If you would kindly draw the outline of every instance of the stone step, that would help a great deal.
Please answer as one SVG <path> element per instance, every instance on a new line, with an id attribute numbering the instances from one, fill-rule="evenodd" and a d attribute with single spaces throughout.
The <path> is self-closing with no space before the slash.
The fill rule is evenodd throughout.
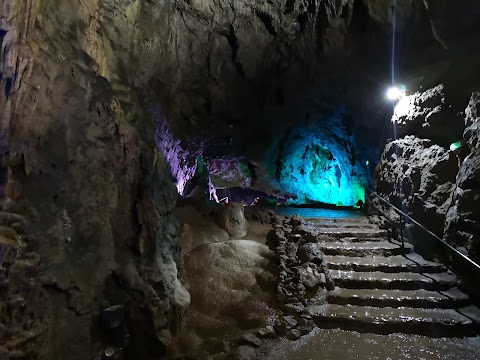
<path id="1" fill-rule="evenodd" d="M 420 256 L 412 253 L 405 256 L 398 255 L 385 257 L 383 256 L 356 257 L 346 256 L 325 256 L 324 261 L 330 270 L 344 270 L 366 272 L 376 271 L 385 272 L 419 272 L 432 273 L 445 272 L 446 268 L 442 265 L 438 263 L 427 261 Z"/>
<path id="2" fill-rule="evenodd" d="M 319 227 L 317 230 L 318 236 L 319 238 L 326 237 L 342 238 L 351 237 L 364 239 L 367 238 L 387 238 L 389 233 L 385 230 L 373 229 L 349 229 L 332 227 L 332 228 Z"/>
<path id="3" fill-rule="evenodd" d="M 338 328 L 363 332 L 370 332 L 384 334 L 399 333 L 426 335 L 430 337 L 442 337 L 447 336 L 460 337 L 477 334 L 479 330 L 478 318 L 480 318 L 480 310 L 474 307 L 464 308 L 456 310 L 450 309 L 427 309 L 403 307 L 399 308 L 383 307 L 383 308 L 363 306 L 327 304 L 327 305 L 309 307 L 308 311 L 318 326 L 324 328 Z"/>
<path id="4" fill-rule="evenodd" d="M 329 270 L 330 275 L 334 280 L 336 285 L 340 287 L 354 289 L 390 289 L 409 290 L 422 289 L 439 291 L 443 290 L 447 290 L 457 285 L 457 280 L 455 276 L 449 273 L 434 273 L 430 274 L 408 273 L 362 272 L 351 271 Z"/>
<path id="5" fill-rule="evenodd" d="M 322 242 L 337 242 L 339 241 L 343 243 L 349 243 L 370 242 L 382 242 L 389 241 L 385 238 L 379 237 L 375 238 L 367 237 L 364 238 L 360 237 L 361 238 L 353 237 L 341 237 L 341 238 L 334 236 L 331 237 L 324 234 L 316 234 L 316 237 Z"/>
<path id="6" fill-rule="evenodd" d="M 412 245 L 408 243 L 405 244 L 405 250 L 399 245 L 386 241 L 379 241 L 371 242 L 373 241 L 357 242 L 342 242 L 338 241 L 336 242 L 320 242 L 319 245 L 325 255 L 336 255 L 356 257 L 365 256 L 375 256 L 373 255 L 388 256 L 401 255 L 405 253 L 411 253 L 413 249 Z"/>
<path id="7" fill-rule="evenodd" d="M 326 223 L 345 224 L 365 224 L 372 225 L 369 221 L 367 217 L 347 218 L 349 217 L 339 218 L 323 218 L 319 217 L 313 218 L 305 217 L 304 219 L 308 221 L 309 222 L 316 224 Z"/>
<path id="8" fill-rule="evenodd" d="M 424 308 L 458 308 L 468 305 L 470 300 L 469 297 L 458 289 L 454 288 L 444 291 L 430 291 L 422 289 L 414 290 L 397 290 L 375 289 L 353 289 L 337 288 L 327 294 L 327 301 L 332 304 L 347 305 L 355 305 L 381 307 L 401 307 Z"/>
<path id="9" fill-rule="evenodd" d="M 344 224 L 326 223 L 322 223 L 320 224 L 316 224 L 312 225 L 317 227 L 316 228 L 320 230 L 323 229 L 329 230 L 330 229 L 341 229 L 345 231 L 377 231 L 381 230 L 377 227 L 373 225 L 369 224 L 352 224 L 348 223 Z M 311 223 L 310 226 L 312 226 Z"/>
<path id="10" fill-rule="evenodd" d="M 311 220 L 306 222 L 307 224 L 319 228 L 340 228 L 344 229 L 367 230 L 379 230 L 378 226 L 371 224 L 367 222 L 339 222 L 328 220 L 321 220 L 319 221 Z"/>

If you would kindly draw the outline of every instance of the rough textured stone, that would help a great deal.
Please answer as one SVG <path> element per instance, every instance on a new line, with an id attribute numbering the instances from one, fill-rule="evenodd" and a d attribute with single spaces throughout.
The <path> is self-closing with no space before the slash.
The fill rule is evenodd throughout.
<path id="1" fill-rule="evenodd" d="M 289 223 L 293 228 L 300 226 L 305 223 L 305 220 L 300 216 L 296 214 L 290 219 Z"/>
<path id="2" fill-rule="evenodd" d="M 311 262 L 315 264 L 320 265 L 323 261 L 323 257 L 324 255 L 317 243 L 307 243 L 298 248 L 297 255 L 299 259 L 302 263 Z"/>
<path id="3" fill-rule="evenodd" d="M 256 336 L 252 334 L 247 334 L 243 336 L 242 337 L 242 341 L 249 345 L 254 347 L 258 347 L 261 345 L 262 341 Z"/>
<path id="4" fill-rule="evenodd" d="M 387 144 L 377 171 L 376 188 L 379 193 L 392 203 L 432 231 L 478 261 L 479 257 L 478 241 L 473 240 L 480 234 L 476 223 L 480 216 L 477 203 L 479 198 L 478 183 L 480 163 L 479 142 L 479 105 L 480 97 L 478 92 L 473 92 L 469 100 L 465 100 L 468 105 L 463 113 L 456 115 L 455 119 L 464 113 L 464 139 L 462 147 L 454 152 L 438 146 L 427 140 L 409 136 Z M 434 113 L 436 118 L 452 119 L 451 100 L 445 95 L 443 86 L 439 86 L 405 99 L 410 103 L 403 114 L 397 110 L 392 119 L 408 128 L 407 132 L 429 134 L 440 131 L 452 141 L 458 141 L 451 132 L 451 128 L 443 126 L 439 123 L 428 123 Z M 425 244 L 421 241 L 426 235 L 415 226 L 405 233 L 410 235 L 418 250 L 425 256 L 432 256 L 436 253 L 433 240 Z M 379 209 L 382 215 L 399 224 L 400 220 L 399 216 L 374 196 L 371 200 L 373 214 Z M 421 130 L 426 124 L 432 130 Z M 455 103 L 454 108 L 464 100 Z"/>
<path id="5" fill-rule="evenodd" d="M 311 289 L 315 287 L 320 284 L 321 280 L 320 272 L 315 268 L 316 269 L 313 269 L 309 266 L 304 264 L 298 271 L 299 277 L 300 282 L 308 289 Z"/>
<path id="6" fill-rule="evenodd" d="M 153 123 L 135 89 L 127 82 L 122 83 L 118 75 L 135 78 L 148 66 L 121 66 L 109 44 L 112 38 L 120 55 L 126 47 L 133 48 L 133 31 L 123 32 L 129 39 L 120 39 L 114 25 L 115 12 L 92 2 L 53 1 L 25 2 L 2 1 L 0 15 L 2 47 L 0 107 L 2 127 L 2 172 L 7 180 L 6 199 L 2 199 L 3 221 L 8 222 L 15 217 L 23 218 L 25 225 L 19 228 L 22 248 L 17 251 L 9 268 L 6 296 L 11 292 L 27 300 L 20 311 L 0 305 L 2 317 L 14 319 L 8 311 L 16 311 L 15 323 L 7 323 L 8 328 L 24 329 L 23 334 L 10 334 L 0 342 L 9 346 L 6 358 L 50 359 L 55 358 L 87 359 L 106 348 L 97 318 L 100 309 L 117 304 L 124 304 L 129 314 L 130 349 L 135 349 L 137 358 L 147 359 L 164 355 L 173 333 L 180 329 L 190 297 L 180 280 L 181 258 L 172 210 L 177 196 L 163 155 L 155 151 Z M 131 7 L 119 5 L 118 11 L 126 13 L 125 26 L 135 24 Z M 144 46 L 135 48 L 142 58 L 148 52 Z M 130 70 L 119 73 L 117 66 Z M 102 26 L 103 36 L 96 32 Z M 105 27 L 98 24 L 101 17 Z"/>
<path id="7" fill-rule="evenodd" d="M 294 329 L 293 329 L 287 332 L 287 338 L 290 340 L 296 340 L 300 338 L 302 334 L 300 330 Z"/>
<path id="8" fill-rule="evenodd" d="M 272 338 L 276 337 L 276 333 L 273 327 L 269 325 L 264 328 L 258 330 L 258 336 L 262 338 Z"/>
<path id="9" fill-rule="evenodd" d="M 419 139 L 413 136 L 408 136 L 387 144 L 377 171 L 376 180 L 376 189 L 380 195 L 412 217 L 438 236 L 442 236 L 446 213 L 451 201 L 450 197 L 455 186 L 455 177 L 458 171 L 458 159 L 446 149 L 432 144 L 430 140 Z M 371 212 L 378 212 L 400 226 L 399 215 L 377 198 L 371 197 Z M 420 252 L 430 252 L 429 245 L 422 249 L 423 244 L 421 240 L 425 235 L 417 228 L 412 228 L 412 239 Z"/>
<path id="10" fill-rule="evenodd" d="M 453 196 L 451 206 L 448 210 L 446 220 L 444 237 L 448 241 L 470 256 L 478 263 L 480 262 L 480 229 L 478 223 L 480 219 L 480 208 L 479 204 L 480 198 L 480 114 L 480 92 L 474 92 L 471 97 L 469 104 L 465 112 L 466 116 L 465 123 L 467 127 L 464 134 L 464 138 L 466 142 L 471 148 L 471 152 L 464 160 L 461 164 L 456 180 L 456 186 Z"/>
<path id="11" fill-rule="evenodd" d="M 419 138 L 424 139 L 429 139 L 438 144 L 445 145 L 449 145 L 452 139 L 460 139 L 464 129 L 464 121 L 462 112 L 465 106 L 465 98 L 462 91 L 455 89 L 448 89 L 443 83 L 430 89 L 404 97 L 396 104 L 394 113 L 392 117 L 392 122 L 397 125 L 397 133 L 399 137 L 410 135 L 414 135 Z"/>
<path id="12" fill-rule="evenodd" d="M 237 203 L 227 203 L 218 214 L 218 223 L 219 227 L 223 229 L 233 238 L 241 239 L 247 234 L 247 230 L 248 224 L 244 214 L 244 205 Z"/>
<path id="13" fill-rule="evenodd" d="M 254 359 L 256 354 L 254 348 L 250 346 L 244 345 L 240 346 L 239 346 L 233 354 L 231 358 L 233 359 L 231 360 L 252 360 Z"/>

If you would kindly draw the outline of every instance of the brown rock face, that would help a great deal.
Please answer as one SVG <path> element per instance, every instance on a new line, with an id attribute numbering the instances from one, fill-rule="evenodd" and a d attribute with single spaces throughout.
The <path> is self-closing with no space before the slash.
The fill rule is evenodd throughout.
<path id="1" fill-rule="evenodd" d="M 2 358 L 43 359 L 63 358 L 88 359 L 113 343 L 99 325 L 100 309 L 121 303 L 126 306 L 126 326 L 130 334 L 130 345 L 125 352 L 133 351 L 138 358 L 147 359 L 164 355 L 172 334 L 181 324 L 181 317 L 189 302 L 189 295 L 180 282 L 177 269 L 181 266 L 175 219 L 172 215 L 176 194 L 164 158 L 154 150 L 152 123 L 135 92 L 127 86 L 115 89 L 116 74 L 109 73 L 112 58 L 105 48 L 95 44 L 103 38 L 78 21 L 97 13 L 86 4 L 80 5 L 68 2 L 4 2 L 0 4 L 2 11 L 2 70 L 0 104 L 2 111 L 2 138 L 4 191 L 2 202 L 2 238 L 0 245 L 3 290 L 0 295 L 0 323 L 10 331 L 0 333 Z"/>

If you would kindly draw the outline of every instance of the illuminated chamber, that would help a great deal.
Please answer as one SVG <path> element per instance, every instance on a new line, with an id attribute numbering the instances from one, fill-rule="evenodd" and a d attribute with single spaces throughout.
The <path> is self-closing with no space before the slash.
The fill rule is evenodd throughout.
<path id="1" fill-rule="evenodd" d="M 283 150 L 281 156 L 277 162 L 277 179 L 284 190 L 294 195 L 288 203 L 297 205 L 321 203 L 342 206 L 356 206 L 365 202 L 365 189 L 368 179 L 368 166 L 365 161 L 360 161 L 356 151 L 354 139 L 339 122 L 333 126 L 313 126 L 292 130 L 287 139 L 282 145 Z"/>

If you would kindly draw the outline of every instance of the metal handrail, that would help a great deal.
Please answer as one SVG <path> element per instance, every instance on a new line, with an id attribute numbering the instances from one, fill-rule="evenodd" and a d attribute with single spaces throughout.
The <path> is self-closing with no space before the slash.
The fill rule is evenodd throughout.
<path id="1" fill-rule="evenodd" d="M 407 218 L 413 223 L 418 226 L 444 245 L 475 267 L 480 271 L 480 265 L 475 262 L 467 256 L 456 249 L 449 244 L 441 238 L 431 231 L 402 211 L 374 191 L 373 190 L 369 190 L 370 193 L 377 197 L 386 204 L 388 205 L 396 211 Z"/>

